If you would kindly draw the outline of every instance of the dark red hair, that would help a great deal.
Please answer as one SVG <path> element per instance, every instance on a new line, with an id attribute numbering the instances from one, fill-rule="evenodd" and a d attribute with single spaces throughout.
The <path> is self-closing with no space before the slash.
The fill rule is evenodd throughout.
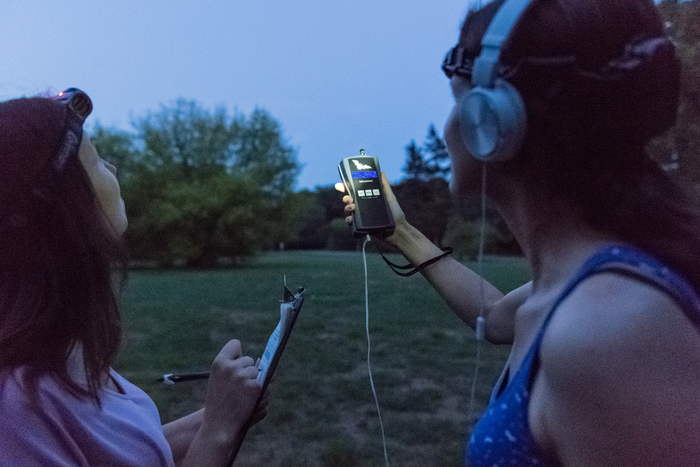
<path id="1" fill-rule="evenodd" d="M 113 277 L 114 265 L 118 266 L 125 278 L 126 254 L 120 238 L 113 230 L 98 204 L 90 181 L 75 152 L 59 171 L 53 170 L 50 163 L 65 136 L 67 113 L 65 105 L 47 98 L 25 98 L 0 103 L 0 350 L 0 373 L 22 367 L 30 388 L 36 388 L 37 379 L 48 374 L 74 394 L 91 397 L 99 402 L 99 391 L 121 342 L 121 326 Z M 88 383 L 86 387 L 75 382 L 68 374 L 65 360 L 77 345 L 82 351 Z"/>
<path id="2" fill-rule="evenodd" d="M 527 180 L 543 201 L 556 200 L 578 214 L 591 227 L 637 246 L 655 255 L 687 277 L 700 290 L 700 214 L 680 187 L 647 154 L 645 148 L 652 138 L 672 126 L 675 120 L 680 84 L 680 66 L 673 45 L 665 35 L 663 21 L 653 2 L 648 0 L 533 0 L 514 27 L 502 50 L 500 74 L 518 89 L 526 105 L 528 130 L 522 148 L 513 160 L 494 165 L 494 170 Z M 461 31 L 460 43 L 468 55 L 478 57 L 484 32 L 504 0 L 498 0 L 468 14 Z"/>

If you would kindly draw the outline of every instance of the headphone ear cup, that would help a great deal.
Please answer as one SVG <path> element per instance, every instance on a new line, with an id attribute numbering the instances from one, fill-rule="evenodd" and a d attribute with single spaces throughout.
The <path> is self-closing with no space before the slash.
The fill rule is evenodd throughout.
<path id="1" fill-rule="evenodd" d="M 486 162 L 501 162 L 512 158 L 522 145 L 526 129 L 526 115 L 524 102 L 516 89 L 509 83 L 503 80 L 498 79 L 493 89 L 478 86 L 470 90 L 459 102 L 459 118 L 461 135 L 466 148 L 472 156 L 478 160 Z"/>

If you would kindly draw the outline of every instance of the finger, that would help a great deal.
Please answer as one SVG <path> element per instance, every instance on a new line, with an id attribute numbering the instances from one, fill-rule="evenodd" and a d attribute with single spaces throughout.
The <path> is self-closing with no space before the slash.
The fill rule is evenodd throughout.
<path id="1" fill-rule="evenodd" d="M 219 354 L 221 356 L 225 358 L 232 359 L 236 359 L 242 356 L 242 349 L 240 341 L 235 339 L 232 339 L 223 347 Z"/>
<path id="2" fill-rule="evenodd" d="M 260 372 L 259 371 L 254 365 L 252 365 L 243 369 L 243 374 L 251 379 L 257 379 L 258 376 Z"/>
<path id="3" fill-rule="evenodd" d="M 242 369 L 248 370 L 249 369 L 256 372 L 258 371 L 254 361 L 252 357 L 247 356 L 243 356 L 231 361 L 235 367 Z"/>
<path id="4" fill-rule="evenodd" d="M 347 195 L 343 197 L 342 200 L 344 203 L 348 204 L 353 202 L 353 198 L 349 195 Z"/>
<path id="5" fill-rule="evenodd" d="M 386 172 L 382 172 L 381 174 L 382 178 L 382 184 L 385 194 L 388 198 L 395 199 L 395 194 L 394 196 L 393 191 L 385 173 Z"/>
<path id="6" fill-rule="evenodd" d="M 349 204 L 344 207 L 344 211 L 346 215 L 350 215 L 355 209 L 355 204 L 351 204 L 353 203 Z"/>

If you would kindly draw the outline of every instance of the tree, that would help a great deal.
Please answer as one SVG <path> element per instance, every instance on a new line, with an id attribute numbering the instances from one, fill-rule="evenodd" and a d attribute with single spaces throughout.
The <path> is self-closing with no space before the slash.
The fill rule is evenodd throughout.
<path id="1" fill-rule="evenodd" d="M 334 186 L 317 186 L 314 191 L 305 190 L 292 194 L 289 198 L 289 211 L 292 215 L 293 221 L 289 223 L 288 231 L 291 235 L 285 246 L 292 249 L 319 249 L 352 250 L 356 249 L 356 241 L 352 235 L 350 227 L 345 223 L 344 206 L 342 202 L 342 194 L 336 190 Z"/>
<path id="2" fill-rule="evenodd" d="M 697 156 L 700 151 L 700 0 L 687 1 L 665 0 L 658 4 L 658 8 L 665 19 L 669 34 L 673 38 L 682 67 L 681 72 L 681 86 L 676 124 L 666 134 L 652 142 L 649 147 L 650 153 L 668 171 L 673 175 L 678 176 L 680 181 L 688 187 L 695 199 L 700 205 L 700 160 Z"/>
<path id="3" fill-rule="evenodd" d="M 428 131 L 428 135 L 424 147 L 425 152 L 430 155 L 426 162 L 428 173 L 434 176 L 445 178 L 449 176 L 451 169 L 450 158 L 444 141 L 438 134 L 433 124 L 431 124 Z"/>
<path id="4" fill-rule="evenodd" d="M 260 203 L 257 212 L 257 228 L 261 239 L 270 246 L 286 242 L 294 233 L 288 229 L 289 217 L 294 215 L 288 206 L 300 168 L 296 158 L 296 151 L 285 143 L 279 123 L 264 110 L 256 108 L 247 119 L 244 115 L 238 114 L 230 126 L 230 132 L 233 138 L 232 148 L 236 157 L 230 160 L 229 172 L 241 175 L 259 187 Z"/>
<path id="5" fill-rule="evenodd" d="M 223 172 L 236 156 L 232 147 L 234 140 L 232 133 L 229 128 L 230 124 L 225 109 L 219 108 L 213 114 L 207 111 L 194 101 L 178 99 L 170 106 L 161 105 L 160 112 L 151 112 L 134 124 L 144 145 L 142 161 L 152 171 L 162 173 L 167 172 L 170 177 L 189 182 L 205 180 L 213 174 Z"/>
<path id="6" fill-rule="evenodd" d="M 231 170 L 242 174 L 258 183 L 264 193 L 271 199 L 278 201 L 292 193 L 295 181 L 300 169 L 296 157 L 296 151 L 287 145 L 283 138 L 279 123 L 264 110 L 256 108 L 247 119 L 244 115 L 237 115 L 230 127 L 230 132 L 233 139 L 233 148 L 235 156 L 232 160 Z"/>
<path id="7" fill-rule="evenodd" d="M 424 146 L 420 149 L 413 139 L 406 147 L 406 164 L 402 170 L 409 178 L 427 181 L 435 177 L 448 178 L 450 171 L 450 160 L 444 140 L 440 137 L 434 125 L 430 124 Z"/>
<path id="8" fill-rule="evenodd" d="M 321 209 L 320 215 L 322 220 L 327 223 L 337 218 L 345 219 L 344 209 L 344 205 L 342 202 L 343 193 L 339 192 L 333 185 L 328 186 L 317 186 L 315 190 Z"/>
<path id="9" fill-rule="evenodd" d="M 139 157 L 135 144 L 135 139 L 133 134 L 113 128 L 106 128 L 98 123 L 93 128 L 92 142 L 97 146 L 100 155 L 106 160 L 118 168 L 119 180 L 122 185 L 133 176 L 136 171 Z"/>
<path id="10" fill-rule="evenodd" d="M 449 157 L 444 142 L 439 136 L 433 124 L 429 127 L 425 145 L 420 149 L 413 140 L 406 148 L 407 159 L 404 171 L 407 177 L 394 187 L 394 191 L 409 221 L 419 230 L 438 245 L 442 243 L 447 227 L 452 205 L 448 184 L 444 177 L 449 173 Z"/>
<path id="11" fill-rule="evenodd" d="M 393 188 L 395 194 L 409 222 L 438 246 L 442 246 L 444 236 L 447 229 L 449 219 L 452 212 L 452 200 L 447 180 L 437 177 L 427 180 L 423 180 L 412 178 L 406 178 Z"/>
<path id="12" fill-rule="evenodd" d="M 317 216 L 316 221 L 320 223 L 322 218 L 326 229 L 326 236 L 324 248 L 339 250 L 355 250 L 357 246 L 357 242 L 351 233 L 351 227 L 345 223 L 344 205 L 342 201 L 342 194 L 336 190 L 334 186 L 327 186 L 323 187 L 316 187 L 317 198 L 321 208 L 321 220 Z"/>
<path id="13" fill-rule="evenodd" d="M 189 266 L 206 267 L 214 265 L 222 255 L 239 262 L 281 235 L 278 221 L 285 216 L 284 205 L 287 195 L 291 193 L 298 168 L 295 151 L 286 145 L 277 122 L 263 110 L 257 108 L 249 118 L 240 114 L 229 116 L 224 108 L 209 112 L 195 102 L 180 99 L 168 106 L 162 106 L 158 112 L 151 112 L 133 124 L 137 134 L 128 138 L 125 133 L 101 128 L 95 133 L 98 152 L 116 154 L 127 167 L 125 180 L 122 188 L 130 223 L 126 238 L 136 259 L 153 260 L 165 266 L 182 260 Z"/>
<path id="14" fill-rule="evenodd" d="M 323 210 L 319 202 L 319 197 L 317 192 L 307 190 L 303 190 L 289 195 L 286 205 L 286 211 L 290 214 L 285 225 L 288 234 L 284 241 L 285 248 L 294 249 L 322 249 L 326 248 L 328 229 L 328 222 L 321 220 L 323 212 Z"/>
<path id="15" fill-rule="evenodd" d="M 407 156 L 406 160 L 406 164 L 402 171 L 410 178 L 420 180 L 424 180 L 430 177 L 430 172 L 421 150 L 416 145 L 415 141 L 412 140 L 405 148 Z"/>

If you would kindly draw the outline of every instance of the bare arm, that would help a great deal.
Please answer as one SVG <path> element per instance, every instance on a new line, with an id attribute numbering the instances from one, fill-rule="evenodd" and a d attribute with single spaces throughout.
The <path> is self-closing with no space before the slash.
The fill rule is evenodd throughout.
<path id="1" fill-rule="evenodd" d="M 181 467 L 219 467 L 225 465 L 234 442 L 250 420 L 261 389 L 257 382 L 258 370 L 253 359 L 249 357 L 243 357 L 239 340 L 233 340 L 227 343 L 212 364 L 204 409 L 164 427 L 165 436 L 171 444 L 176 462 L 182 455 Z M 182 453 L 187 444 L 187 450 Z"/>
<path id="2" fill-rule="evenodd" d="M 421 272 L 456 315 L 471 327 L 475 328 L 477 319 L 482 310 L 486 324 L 486 339 L 494 343 L 512 343 L 513 335 L 515 310 L 528 297 L 530 290 L 529 284 L 517 289 L 505 296 L 493 286 L 467 267 L 450 257 L 446 257 Z M 393 193 L 384 173 L 382 173 L 382 184 L 396 223 L 395 233 L 384 240 L 399 249 L 411 264 L 418 265 L 441 254 L 442 250 L 435 245 L 420 232 L 408 223 Z M 347 205 L 345 211 L 348 217 L 354 209 L 351 197 L 347 196 L 343 198 Z"/>
<path id="3" fill-rule="evenodd" d="M 164 435 L 170 446 L 176 464 L 179 464 L 186 454 L 195 436 L 200 429 L 204 413 L 204 408 L 189 415 L 164 425 L 163 426 Z"/>
<path id="4" fill-rule="evenodd" d="M 201 409 L 186 416 L 163 425 L 163 429 L 165 437 L 171 448 L 174 460 L 177 466 L 183 460 L 200 428 L 204 417 L 205 409 Z M 270 390 L 269 385 L 266 391 L 259 403 L 249 422 L 250 426 L 254 425 L 266 417 L 269 403 L 269 394 Z M 259 358 L 255 366 L 259 366 Z"/>
<path id="5" fill-rule="evenodd" d="M 491 284 L 461 263 L 449 256 L 422 271 L 423 275 L 457 316 L 474 329 L 477 319 L 483 311 L 486 327 L 486 339 L 490 342 L 500 344 L 511 344 L 513 339 L 515 311 L 530 294 L 530 283 L 504 295 Z M 442 253 L 442 251 L 417 230 L 405 222 L 401 227 L 397 226 L 397 230 L 392 239 L 393 243 L 413 265 L 417 265 Z"/>
<path id="6" fill-rule="evenodd" d="M 559 307 L 548 328 L 541 346 L 541 365 L 531 393 L 530 424 L 534 436 L 540 446 L 559 460 L 563 467 L 700 466 L 700 447 L 696 435 L 700 430 L 700 335 L 676 304 L 667 295 L 645 284 L 610 274 L 602 274 L 587 280 Z"/>

